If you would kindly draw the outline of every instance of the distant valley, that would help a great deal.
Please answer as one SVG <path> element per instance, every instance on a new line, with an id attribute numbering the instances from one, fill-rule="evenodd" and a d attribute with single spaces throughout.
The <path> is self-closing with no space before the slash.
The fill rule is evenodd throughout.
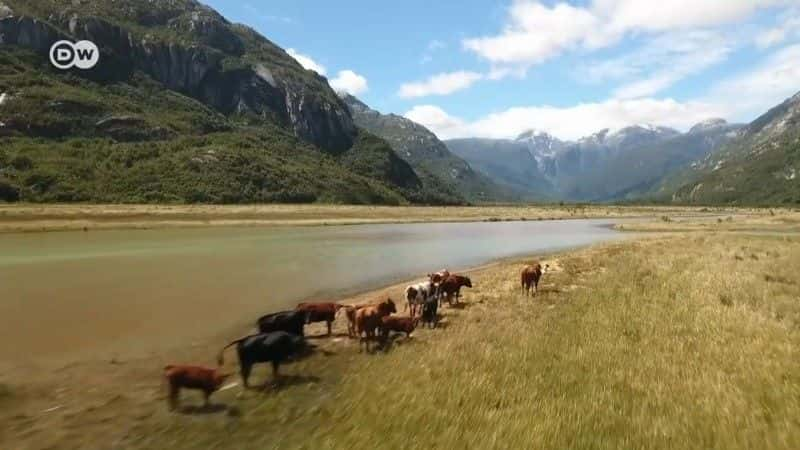
<path id="1" fill-rule="evenodd" d="M 605 129 L 574 142 L 560 140 L 543 131 L 530 130 L 512 140 L 480 139 L 460 139 L 445 141 L 448 147 L 491 178 L 532 195 L 568 201 L 613 201 L 637 198 L 646 194 L 666 176 L 705 156 L 736 137 L 740 126 L 729 124 L 721 119 L 713 119 L 697 125 L 685 134 L 672 129 L 647 125 L 635 125 L 614 131 Z"/>

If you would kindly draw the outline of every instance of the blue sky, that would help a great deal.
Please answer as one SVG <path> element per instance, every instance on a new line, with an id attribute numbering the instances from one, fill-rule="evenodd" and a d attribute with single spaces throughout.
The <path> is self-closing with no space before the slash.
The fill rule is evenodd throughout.
<path id="1" fill-rule="evenodd" d="M 378 111 L 402 114 L 431 128 L 442 138 L 470 136 L 511 137 L 529 128 L 543 129 L 563 139 L 574 139 L 605 128 L 616 128 L 635 123 L 651 123 L 685 129 L 702 119 L 719 116 L 732 121 L 749 121 L 800 89 L 800 0 L 660 0 L 656 2 L 633 0 L 536 1 L 528 0 L 484 1 L 406 1 L 402 2 L 278 0 L 206 0 L 231 21 L 248 24 L 285 49 L 307 67 L 325 73 L 334 88 L 352 92 Z"/>

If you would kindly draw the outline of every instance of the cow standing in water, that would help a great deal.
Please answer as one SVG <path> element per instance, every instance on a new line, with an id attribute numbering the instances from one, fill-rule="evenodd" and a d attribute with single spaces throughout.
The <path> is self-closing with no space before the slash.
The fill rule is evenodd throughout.
<path id="1" fill-rule="evenodd" d="M 530 295 L 531 289 L 532 287 L 534 296 L 538 291 L 538 284 L 543 273 L 547 271 L 550 265 L 546 264 L 543 270 L 541 264 L 535 262 L 534 264 L 526 266 L 521 273 L 521 286 L 526 296 Z"/>

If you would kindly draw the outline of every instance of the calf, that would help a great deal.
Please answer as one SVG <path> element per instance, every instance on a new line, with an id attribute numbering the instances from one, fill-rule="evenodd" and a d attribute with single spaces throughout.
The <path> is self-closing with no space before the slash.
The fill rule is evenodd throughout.
<path id="1" fill-rule="evenodd" d="M 356 327 L 356 332 L 360 339 L 359 348 L 361 348 L 361 343 L 365 343 L 367 352 L 369 349 L 369 341 L 375 339 L 375 331 L 380 328 L 382 318 L 396 312 L 395 304 L 389 297 L 387 300 L 376 305 L 366 306 L 356 311 L 355 321 Z M 363 338 L 362 333 L 365 335 Z"/>
<path id="2" fill-rule="evenodd" d="M 533 288 L 533 296 L 538 292 L 538 284 L 543 273 L 549 268 L 548 264 L 545 265 L 543 271 L 541 264 L 535 262 L 534 264 L 526 266 L 521 273 L 521 286 L 526 296 L 530 295 L 531 288 Z"/>
<path id="3" fill-rule="evenodd" d="M 381 320 L 380 330 L 382 339 L 386 340 L 391 331 L 406 333 L 406 337 L 410 337 L 410 335 L 414 330 L 419 322 L 419 318 L 415 318 L 392 316 L 384 316 Z"/>
<path id="4" fill-rule="evenodd" d="M 296 310 L 306 312 L 306 323 L 322 322 L 326 322 L 327 326 L 327 333 L 330 337 L 332 323 L 335 319 L 338 312 L 344 306 L 336 303 L 301 303 L 297 305 Z"/>
<path id="5" fill-rule="evenodd" d="M 223 355 L 226 348 L 236 345 L 240 368 L 240 372 L 244 387 L 249 389 L 249 377 L 254 364 L 259 363 L 270 362 L 273 370 L 273 377 L 276 381 L 279 377 L 279 366 L 283 363 L 306 355 L 312 351 L 314 347 L 306 342 L 305 337 L 283 331 L 277 331 L 247 336 L 233 341 L 223 347 L 218 356 L 218 363 L 221 367 L 224 363 Z"/>
<path id="6" fill-rule="evenodd" d="M 448 278 L 451 274 L 446 268 L 435 273 L 429 274 L 428 275 L 430 281 L 434 286 L 434 293 L 437 298 L 438 299 L 441 294 L 440 289 L 441 282 Z"/>
<path id="7" fill-rule="evenodd" d="M 164 369 L 164 376 L 169 386 L 168 402 L 170 410 L 175 410 L 179 405 L 180 389 L 188 389 L 201 390 L 204 394 L 204 406 L 208 406 L 209 398 L 211 394 L 220 388 L 222 384 L 230 375 L 221 373 L 218 369 L 213 369 L 199 366 L 179 365 L 167 365 Z"/>
<path id="8" fill-rule="evenodd" d="M 257 327 L 260 333 L 267 333 L 277 331 L 283 331 L 300 336 L 304 336 L 304 326 L 307 321 L 308 312 L 304 311 L 285 311 L 271 314 L 260 317 L 257 322 Z"/>
<path id="9" fill-rule="evenodd" d="M 456 302 L 457 304 L 459 302 L 460 294 L 460 289 L 463 287 L 467 287 L 472 288 L 472 284 L 469 277 L 458 275 L 451 275 L 441 283 L 440 290 L 446 297 L 448 302 L 452 307 L 452 298 L 455 294 Z"/>

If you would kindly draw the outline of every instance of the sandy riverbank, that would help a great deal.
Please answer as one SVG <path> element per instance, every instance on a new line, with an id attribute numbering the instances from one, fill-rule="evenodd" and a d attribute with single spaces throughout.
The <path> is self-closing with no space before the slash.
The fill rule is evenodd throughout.
<path id="1" fill-rule="evenodd" d="M 707 208 L 685 207 L 576 205 L 527 206 L 421 207 L 396 207 L 340 205 L 136 205 L 74 205 L 0 204 L 0 232 L 30 232 L 111 229 L 144 229 L 222 226 L 335 225 L 383 223 L 532 220 L 544 220 L 582 218 L 665 217 L 686 217 L 700 215 L 760 215 L 765 210 L 744 208 Z"/>

